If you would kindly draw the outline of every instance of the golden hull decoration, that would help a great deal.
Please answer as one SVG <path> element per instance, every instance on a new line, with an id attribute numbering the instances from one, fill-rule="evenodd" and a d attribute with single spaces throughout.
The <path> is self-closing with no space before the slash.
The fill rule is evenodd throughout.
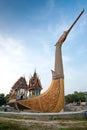
<path id="1" fill-rule="evenodd" d="M 16 107 L 18 107 L 20 105 L 35 111 L 40 112 L 58 112 L 62 110 L 64 106 L 64 79 L 62 78 L 56 80 L 52 80 L 51 84 L 47 91 L 40 95 L 36 97 L 24 100 L 20 100 L 15 102 L 16 103 Z"/>

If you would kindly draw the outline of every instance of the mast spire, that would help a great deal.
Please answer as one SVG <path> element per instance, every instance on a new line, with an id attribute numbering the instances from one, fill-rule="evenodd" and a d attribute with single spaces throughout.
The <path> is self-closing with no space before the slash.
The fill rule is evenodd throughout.
<path id="1" fill-rule="evenodd" d="M 70 27 L 67 31 L 67 33 L 69 33 L 78 20 L 84 12 L 84 9 L 83 9 L 77 18 Z"/>
<path id="2" fill-rule="evenodd" d="M 79 15 L 73 23 L 69 28 L 68 30 L 64 31 L 64 32 L 60 37 L 56 44 L 57 46 L 58 43 L 61 44 L 65 41 L 67 36 L 73 27 L 79 19 L 84 12 L 84 8 Z"/>

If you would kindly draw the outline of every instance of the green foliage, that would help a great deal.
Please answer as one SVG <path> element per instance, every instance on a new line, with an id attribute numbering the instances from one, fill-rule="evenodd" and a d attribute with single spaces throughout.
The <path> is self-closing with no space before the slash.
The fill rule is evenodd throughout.
<path id="1" fill-rule="evenodd" d="M 1 121 L 0 124 L 0 130 L 87 130 L 87 127 L 78 127 L 80 126 L 76 127 L 74 126 L 66 128 L 58 128 L 54 126 L 50 126 L 37 124 L 36 123 L 29 125 L 29 126 L 25 124 L 26 125 L 19 124 L 21 123 L 13 122 L 5 121 Z M 84 126 L 84 125 L 83 124 L 83 126 Z"/>
<path id="2" fill-rule="evenodd" d="M 5 96 L 2 92 L 0 95 L 0 106 L 5 105 L 6 105 L 7 101 L 8 103 L 9 95 L 7 95 Z"/>
<path id="3" fill-rule="evenodd" d="M 15 123 L 4 122 L 0 122 L 0 130 L 27 130 L 29 129 L 23 126 L 21 126 Z"/>
<path id="4" fill-rule="evenodd" d="M 0 106 L 6 104 L 5 100 L 5 96 L 2 92 L 2 94 L 0 94 Z"/>
<path id="5" fill-rule="evenodd" d="M 86 100 L 86 98 L 87 94 L 83 92 L 76 92 L 75 90 L 74 94 L 69 94 L 65 96 L 65 99 L 66 103 L 78 102 L 82 101 L 80 102 L 85 102 Z"/>
<path id="6" fill-rule="evenodd" d="M 5 97 L 6 105 L 9 100 L 9 95 L 8 93 Z"/>

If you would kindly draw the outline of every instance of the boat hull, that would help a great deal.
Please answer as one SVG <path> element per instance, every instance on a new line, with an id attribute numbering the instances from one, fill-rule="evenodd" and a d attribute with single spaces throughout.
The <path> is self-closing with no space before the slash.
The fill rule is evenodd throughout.
<path id="1" fill-rule="evenodd" d="M 56 80 L 52 80 L 51 84 L 47 91 L 40 95 L 36 97 L 31 98 L 24 100 L 15 101 L 14 104 L 15 102 L 16 106 L 17 110 L 19 105 L 20 105 L 25 107 L 34 111 L 41 112 L 59 112 L 63 109 L 64 105 L 64 79 L 62 78 L 60 78 Z"/>

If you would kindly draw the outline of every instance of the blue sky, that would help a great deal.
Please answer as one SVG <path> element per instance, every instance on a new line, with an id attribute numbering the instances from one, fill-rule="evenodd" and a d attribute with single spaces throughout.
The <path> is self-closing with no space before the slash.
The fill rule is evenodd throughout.
<path id="1" fill-rule="evenodd" d="M 29 81 L 29 77 L 34 73 L 35 68 L 37 72 L 42 84 L 43 88 L 43 92 L 47 90 L 50 84 L 52 77 L 51 73 L 51 69 L 54 69 L 55 51 L 55 46 L 54 46 L 58 39 L 64 31 L 68 29 L 70 25 L 71 25 L 82 10 L 84 7 L 85 11 L 84 13 L 71 31 L 62 47 L 63 59 L 64 72 L 65 78 L 65 94 L 72 93 L 75 91 L 87 91 L 87 56 L 87 35 L 86 37 L 87 31 L 87 1 L 85 0 L 30 0 L 0 0 L 0 93 L 5 93 L 5 94 L 9 93 L 10 89 L 20 76 L 24 76 L 26 78 L 27 82 Z"/>

